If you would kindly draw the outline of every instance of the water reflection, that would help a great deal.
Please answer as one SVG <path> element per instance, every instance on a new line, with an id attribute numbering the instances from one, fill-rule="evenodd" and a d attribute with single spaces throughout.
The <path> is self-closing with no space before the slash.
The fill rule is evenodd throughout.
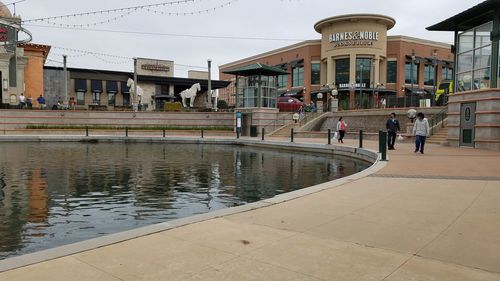
<path id="1" fill-rule="evenodd" d="M 320 155 L 282 152 L 249 148 L 209 145 L 135 144 L 116 144 L 30 143 L 26 144 L 12 143 L 0 145 L 0 259 L 53 247 L 138 227 L 255 201 L 334 179 L 357 172 L 367 167 L 365 162 L 342 158 L 334 159 Z"/>

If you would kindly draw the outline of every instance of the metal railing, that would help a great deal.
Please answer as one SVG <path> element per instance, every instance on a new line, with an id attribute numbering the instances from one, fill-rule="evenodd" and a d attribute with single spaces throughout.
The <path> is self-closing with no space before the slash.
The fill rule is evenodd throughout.
<path id="1" fill-rule="evenodd" d="M 432 116 L 429 121 L 430 131 L 431 131 L 430 134 L 432 135 L 434 134 L 436 129 L 439 130 L 439 129 L 444 127 L 445 121 L 445 120 L 448 116 L 448 107 L 444 107 L 442 110 Z"/>

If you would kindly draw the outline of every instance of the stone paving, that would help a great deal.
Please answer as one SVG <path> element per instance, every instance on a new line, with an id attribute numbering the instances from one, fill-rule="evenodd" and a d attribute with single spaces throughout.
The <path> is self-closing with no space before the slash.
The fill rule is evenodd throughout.
<path id="1" fill-rule="evenodd" d="M 436 280 L 464 281 L 469 280 L 500 280 L 500 152 L 428 145 L 424 155 L 414 154 L 412 144 L 401 143 L 396 146 L 397 150 L 389 152 L 389 161 L 385 167 L 369 176 L 336 184 L 330 183 L 332 188 L 281 203 L 267 205 L 247 211 L 225 215 L 189 224 L 122 242 L 0 273 L 0 280 L 254 280 L 385 280 L 389 281 Z M 317 139 L 297 139 L 296 142 L 325 142 Z M 356 140 L 346 140 L 345 146 L 357 146 Z M 365 146 L 375 148 L 376 142 L 366 142 Z"/>

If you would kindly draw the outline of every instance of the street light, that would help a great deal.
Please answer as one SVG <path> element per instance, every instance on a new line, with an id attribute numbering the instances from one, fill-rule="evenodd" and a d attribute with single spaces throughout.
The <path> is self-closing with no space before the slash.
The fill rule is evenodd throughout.
<path id="1" fill-rule="evenodd" d="M 413 48 L 412 52 L 412 56 L 411 57 L 412 61 L 411 66 L 411 85 L 410 102 L 410 108 L 413 104 L 412 99 L 413 101 L 414 85 L 413 87 L 414 81 L 414 67 L 415 55 L 415 51 Z"/>
<path id="2" fill-rule="evenodd" d="M 208 66 L 208 85 L 207 100 L 208 102 L 208 97 L 209 95 L 211 99 L 211 94 L 212 89 L 211 84 L 211 64 L 212 60 L 210 59 L 207 60 Z M 215 100 L 214 109 L 216 112 L 217 110 L 217 100 Z"/>
<path id="3" fill-rule="evenodd" d="M 432 97 L 433 101 L 431 101 L 431 106 L 435 101 L 436 90 L 437 70 L 437 54 L 436 50 L 434 50 L 432 56 L 432 60 L 434 72 L 433 83 L 433 90 Z"/>
<path id="4" fill-rule="evenodd" d="M 359 86 L 360 92 L 360 105 L 362 108 L 363 100 L 362 95 L 363 95 L 361 86 L 362 88 L 363 76 L 362 78 L 363 74 L 363 64 L 360 64 L 360 82 Z"/>

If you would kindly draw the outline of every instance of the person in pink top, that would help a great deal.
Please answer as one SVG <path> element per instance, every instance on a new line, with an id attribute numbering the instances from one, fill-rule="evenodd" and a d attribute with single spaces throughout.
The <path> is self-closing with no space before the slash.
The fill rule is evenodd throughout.
<path id="1" fill-rule="evenodd" d="M 339 134 L 338 142 L 343 143 L 343 138 L 344 138 L 347 127 L 347 125 L 344 120 L 343 117 L 340 117 L 338 122 L 336 128 Z"/>

